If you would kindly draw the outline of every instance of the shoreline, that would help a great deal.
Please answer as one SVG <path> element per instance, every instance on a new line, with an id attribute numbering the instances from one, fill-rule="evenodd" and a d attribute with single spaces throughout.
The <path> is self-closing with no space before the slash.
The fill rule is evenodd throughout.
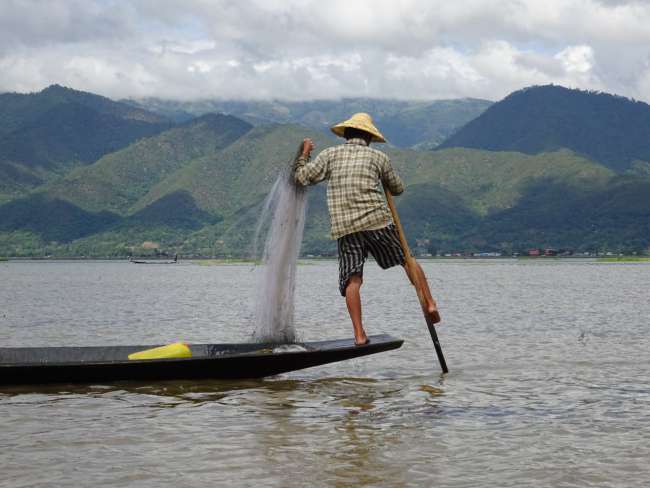
<path id="1" fill-rule="evenodd" d="M 568 260 L 594 260 L 598 262 L 650 262 L 650 256 L 611 256 L 594 256 L 413 256 L 419 261 L 438 261 L 461 260 L 473 261 L 480 260 L 516 260 L 535 261 Z M 128 258 L 100 257 L 0 257 L 0 262 L 15 262 L 38 261 L 52 262 L 77 261 L 96 261 L 129 262 Z M 179 257 L 179 261 L 200 265 L 241 264 L 260 264 L 260 259 L 195 257 L 189 258 Z M 327 257 L 312 256 L 308 257 L 299 257 L 301 263 L 316 261 L 336 261 L 338 257 Z"/>

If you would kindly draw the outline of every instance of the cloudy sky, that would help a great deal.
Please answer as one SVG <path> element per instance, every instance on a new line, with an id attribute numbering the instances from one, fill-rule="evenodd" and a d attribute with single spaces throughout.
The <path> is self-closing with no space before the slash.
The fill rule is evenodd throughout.
<path id="1" fill-rule="evenodd" d="M 180 99 L 212 98 L 245 99 L 317 99 L 350 96 L 413 99 L 476 97 L 497 100 L 519 88 L 533 84 L 555 83 L 567 86 L 606 91 L 650 102 L 650 1 L 582 0 L 326 0 L 0 0 L 0 91 L 30 92 L 56 83 L 117 98 L 153 96 Z"/>

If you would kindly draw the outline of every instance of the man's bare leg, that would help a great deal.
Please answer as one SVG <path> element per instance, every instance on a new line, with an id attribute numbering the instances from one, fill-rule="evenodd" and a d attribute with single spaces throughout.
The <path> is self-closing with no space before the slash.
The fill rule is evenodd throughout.
<path id="1" fill-rule="evenodd" d="M 420 265 L 417 261 L 414 261 L 415 267 L 415 271 L 417 274 L 417 278 L 422 287 L 425 299 L 426 305 L 426 309 L 427 313 L 432 319 L 433 323 L 437 323 L 441 321 L 439 313 L 437 309 L 437 305 L 436 301 L 432 297 L 428 283 L 425 275 Z M 413 284 L 413 281 L 409 275 L 409 278 Z"/>
<path id="2" fill-rule="evenodd" d="M 360 288 L 362 283 L 362 279 L 360 275 L 352 275 L 349 280 L 345 292 L 346 304 L 352 321 L 354 332 L 356 345 L 361 345 L 367 343 L 368 339 L 362 324 L 362 314 L 360 292 Z"/>

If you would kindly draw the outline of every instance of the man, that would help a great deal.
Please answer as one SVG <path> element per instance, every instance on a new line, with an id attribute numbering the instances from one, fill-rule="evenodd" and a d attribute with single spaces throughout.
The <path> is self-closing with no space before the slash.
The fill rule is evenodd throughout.
<path id="1" fill-rule="evenodd" d="M 405 257 L 390 212 L 385 202 L 380 186 L 384 184 L 392 194 L 399 195 L 405 190 L 401 180 L 395 173 L 386 154 L 369 146 L 371 142 L 386 142 L 385 138 L 374 125 L 371 116 L 365 113 L 357 113 L 347 120 L 332 127 L 333 133 L 346 139 L 345 144 L 325 149 L 311 162 L 310 155 L 315 146 L 309 138 L 304 140 L 302 155 L 298 158 L 294 170 L 294 178 L 297 184 L 305 186 L 328 180 L 327 198 L 330 217 L 332 238 L 337 240 L 339 259 L 339 289 L 346 302 L 353 326 L 356 345 L 363 345 L 369 342 L 362 324 L 360 289 L 363 279 L 363 265 L 370 252 L 381 268 L 386 269 L 399 264 L 405 266 Z M 425 292 L 427 312 L 435 323 L 439 321 L 436 303 L 431 295 L 422 268 L 417 264 L 416 272 Z"/>

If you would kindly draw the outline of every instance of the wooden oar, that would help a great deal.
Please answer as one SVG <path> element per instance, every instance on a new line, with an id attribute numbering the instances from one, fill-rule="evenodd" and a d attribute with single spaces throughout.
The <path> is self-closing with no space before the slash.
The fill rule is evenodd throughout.
<path id="1" fill-rule="evenodd" d="M 427 324 L 441 368 L 444 374 L 449 372 L 446 363 L 433 321 L 427 312 L 427 306 L 423 288 L 416 271 L 417 263 L 410 251 L 394 202 L 393 196 L 388 188 L 384 186 L 385 195 L 397 230 L 402 248 L 406 259 L 405 266 L 406 272 L 414 286 Z"/>

